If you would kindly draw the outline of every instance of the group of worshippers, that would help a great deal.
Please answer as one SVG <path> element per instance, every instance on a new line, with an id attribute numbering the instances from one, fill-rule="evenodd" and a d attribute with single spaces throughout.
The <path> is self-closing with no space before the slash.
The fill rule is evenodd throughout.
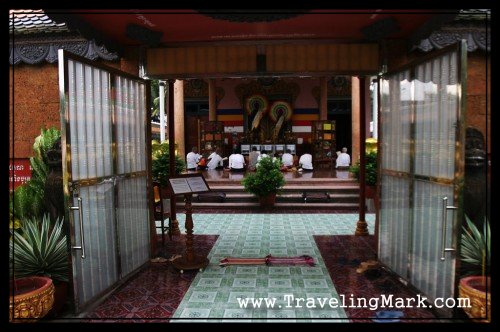
<path id="1" fill-rule="evenodd" d="M 193 147 L 191 152 L 188 153 L 186 157 L 187 169 L 189 171 L 201 170 L 208 169 L 210 170 L 221 169 L 223 168 L 223 160 L 226 158 L 222 158 L 220 154 L 220 148 L 216 147 L 214 151 L 205 159 L 202 155 L 198 154 L 198 149 L 195 147 Z"/>
<path id="2" fill-rule="evenodd" d="M 258 166 L 260 159 L 272 156 L 273 160 L 280 159 L 282 163 L 282 170 L 291 170 L 294 166 L 294 158 L 289 148 L 283 154 L 277 153 L 273 154 L 264 150 L 261 154 L 254 145 L 248 157 L 248 165 L 243 155 L 236 148 L 228 159 L 228 169 L 235 172 L 244 172 L 247 165 L 249 170 L 254 171 Z M 223 158 L 220 154 L 220 148 L 216 147 L 214 151 L 205 159 L 202 155 L 198 154 L 198 149 L 194 146 L 191 152 L 188 153 L 186 157 L 188 171 L 202 170 L 206 169 L 210 170 L 223 169 L 223 161 L 227 158 Z M 298 164 L 298 171 L 309 172 L 313 171 L 312 155 L 308 153 L 304 153 L 299 159 Z M 347 148 L 343 147 L 342 152 L 337 153 L 337 157 L 336 168 L 348 168 L 350 164 L 350 157 L 347 153 Z"/>

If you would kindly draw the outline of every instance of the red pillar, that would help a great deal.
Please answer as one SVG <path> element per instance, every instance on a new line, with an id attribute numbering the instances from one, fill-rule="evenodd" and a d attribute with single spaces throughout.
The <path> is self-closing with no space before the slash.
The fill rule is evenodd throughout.
<path id="1" fill-rule="evenodd" d="M 365 149 L 366 129 L 366 100 L 365 96 L 366 92 L 366 77 L 360 75 L 359 94 L 360 109 L 359 120 L 359 136 L 360 142 L 359 146 L 360 150 L 360 158 L 359 181 L 360 190 L 359 205 L 359 219 L 356 228 L 355 235 L 359 235 L 363 236 L 368 235 L 368 227 L 365 218 L 365 174 L 366 170 L 365 163 L 365 157 L 366 153 Z"/>
<path id="2" fill-rule="evenodd" d="M 168 126 L 169 152 L 169 172 L 170 176 L 175 176 L 175 147 L 174 112 L 174 84 L 175 80 L 168 80 L 168 111 L 167 109 L 168 117 Z M 172 229 L 170 230 L 171 234 L 176 235 L 180 235 L 180 231 L 178 221 L 176 217 L 176 199 L 175 195 L 171 194 L 170 201 L 170 211 L 171 225 Z"/>

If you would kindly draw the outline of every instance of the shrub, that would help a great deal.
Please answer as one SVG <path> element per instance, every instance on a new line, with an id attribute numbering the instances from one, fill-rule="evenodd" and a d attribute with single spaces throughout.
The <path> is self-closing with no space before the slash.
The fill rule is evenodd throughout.
<path id="1" fill-rule="evenodd" d="M 170 176 L 170 166 L 169 143 L 165 142 L 161 143 L 161 144 L 156 141 L 152 141 L 152 174 L 155 179 L 160 182 L 161 186 L 167 186 L 167 182 Z M 180 157 L 176 155 L 175 158 L 175 168 L 176 174 L 178 174 L 185 170 L 185 163 Z"/>
<path id="2" fill-rule="evenodd" d="M 365 154 L 365 164 L 365 177 L 366 185 L 373 186 L 377 184 L 377 151 L 372 151 Z M 359 173 L 360 161 L 358 160 L 355 165 L 351 166 L 349 170 L 359 182 Z"/>
<path id="3" fill-rule="evenodd" d="M 23 219 L 28 218 L 41 217 L 46 211 L 44 200 L 45 192 L 45 184 L 49 171 L 46 155 L 46 152 L 52 148 L 54 144 L 60 137 L 60 131 L 54 128 L 45 129 L 41 128 L 41 134 L 35 140 L 33 146 L 34 156 L 30 158 L 30 163 L 32 171 L 31 179 L 27 183 L 15 189 L 13 200 L 13 207 L 16 217 Z"/>
<path id="4" fill-rule="evenodd" d="M 273 161 L 272 157 L 264 157 L 259 162 L 255 173 L 248 174 L 242 181 L 245 191 L 252 193 L 258 197 L 265 197 L 272 193 L 279 193 L 285 182 L 282 172 L 280 171 L 281 161 L 277 160 Z"/>

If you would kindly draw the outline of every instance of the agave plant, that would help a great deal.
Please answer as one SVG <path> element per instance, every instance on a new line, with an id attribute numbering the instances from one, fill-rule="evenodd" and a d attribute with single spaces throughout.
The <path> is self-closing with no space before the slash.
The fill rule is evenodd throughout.
<path id="1" fill-rule="evenodd" d="M 461 239 L 461 260 L 464 264 L 465 275 L 481 275 L 485 276 L 490 270 L 490 227 L 488 219 L 485 218 L 483 224 L 483 231 L 481 233 L 474 223 L 466 216 L 465 216 L 467 227 L 463 226 L 463 233 Z"/>
<path id="2" fill-rule="evenodd" d="M 14 270 L 14 276 L 17 278 L 29 276 L 46 276 L 57 281 L 68 281 L 68 253 L 66 237 L 62 230 L 63 224 L 63 220 L 58 220 L 52 225 L 49 215 L 45 214 L 40 222 L 38 218 L 27 219 L 22 221 L 22 233 L 18 232 L 13 232 L 13 237 L 10 243 L 10 251 L 13 255 L 12 265 Z"/>

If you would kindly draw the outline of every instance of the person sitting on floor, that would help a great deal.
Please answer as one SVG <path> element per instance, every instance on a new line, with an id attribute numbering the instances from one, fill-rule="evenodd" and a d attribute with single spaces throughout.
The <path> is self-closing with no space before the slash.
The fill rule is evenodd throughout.
<path id="1" fill-rule="evenodd" d="M 203 156 L 202 156 L 197 164 L 197 170 L 206 170 L 207 168 L 207 159 Z"/>
<path id="2" fill-rule="evenodd" d="M 187 169 L 189 171 L 195 171 L 197 167 L 197 165 L 202 156 L 197 153 L 198 151 L 197 147 L 192 147 L 192 151 L 188 153 L 186 157 Z"/>
<path id="3" fill-rule="evenodd" d="M 209 159 L 210 159 L 207 165 L 208 170 L 222 169 L 223 165 L 223 159 L 220 155 L 220 149 L 218 148 L 216 148 L 214 152 L 210 155 Z"/>
<path id="4" fill-rule="evenodd" d="M 212 153 L 211 153 L 207 159 L 209 161 L 217 154 L 217 150 L 219 150 L 220 151 L 217 146 L 214 145 L 213 149 L 214 149 Z"/>
<path id="5" fill-rule="evenodd" d="M 253 146 L 248 158 L 249 160 L 248 168 L 253 171 L 254 170 L 256 169 L 256 165 L 258 161 L 258 157 L 260 156 L 260 153 L 255 146 Z"/>
<path id="6" fill-rule="evenodd" d="M 342 149 L 342 153 L 339 154 L 336 161 L 336 168 L 339 168 L 344 169 L 349 167 L 350 165 L 350 157 L 347 153 L 347 148 L 345 147 L 343 148 Z"/>
<path id="7" fill-rule="evenodd" d="M 311 172 L 313 171 L 312 156 L 312 155 L 308 153 L 305 153 L 300 157 L 299 162 L 299 167 L 300 167 L 299 171 L 301 170 L 307 172 Z"/>
<path id="8" fill-rule="evenodd" d="M 281 158 L 283 165 L 288 168 L 292 168 L 294 160 L 293 161 L 293 156 L 290 149 L 288 149 L 287 148 L 286 153 L 283 154 Z"/>
<path id="9" fill-rule="evenodd" d="M 231 171 L 240 172 L 244 172 L 245 170 L 245 160 L 243 156 L 239 153 L 238 149 L 235 149 L 231 155 L 229 157 L 229 164 L 228 166 Z"/>

